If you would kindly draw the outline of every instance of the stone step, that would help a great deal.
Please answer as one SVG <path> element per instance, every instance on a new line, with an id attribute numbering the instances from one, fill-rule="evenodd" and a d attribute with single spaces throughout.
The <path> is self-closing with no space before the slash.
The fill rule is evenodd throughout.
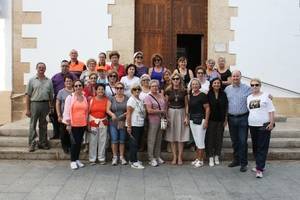
<path id="1" fill-rule="evenodd" d="M 14 137 L 0 136 L 0 147 L 28 147 L 28 137 Z M 50 147 L 60 147 L 60 140 L 49 140 Z"/>
<path id="2" fill-rule="evenodd" d="M 0 159 L 8 159 L 31 160 L 69 160 L 70 156 L 66 154 L 59 148 L 53 148 L 49 150 L 37 150 L 34 152 L 28 152 L 28 148 L 22 147 L 0 147 Z M 270 148 L 268 158 L 270 160 L 300 160 L 300 148 L 288 148 L 290 149 L 282 148 Z M 232 148 L 224 148 L 222 151 L 222 160 L 232 160 Z M 195 156 L 195 152 L 185 151 L 184 154 L 184 160 L 188 161 L 193 160 Z M 162 152 L 161 156 L 164 160 L 169 161 L 172 159 L 172 154 L 167 152 Z M 139 159 L 146 161 L 147 159 L 147 152 L 139 152 Z M 87 161 L 88 157 L 87 153 L 81 153 L 81 159 Z M 249 147 L 249 159 L 252 160 L 252 151 Z M 107 154 L 108 162 L 110 162 L 111 154 L 109 153 Z"/>
<path id="3" fill-rule="evenodd" d="M 271 138 L 270 143 L 270 148 L 300 148 L 300 138 Z M 230 148 L 232 146 L 231 139 L 229 138 L 224 138 L 223 143 L 223 148 Z M 249 147 L 252 147 L 252 142 L 250 138 L 248 138 L 248 143 Z"/>

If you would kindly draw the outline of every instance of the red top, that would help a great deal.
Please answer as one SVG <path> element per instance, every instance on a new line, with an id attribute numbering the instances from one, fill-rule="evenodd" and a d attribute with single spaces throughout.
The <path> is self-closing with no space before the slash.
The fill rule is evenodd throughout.
<path id="1" fill-rule="evenodd" d="M 120 63 L 117 71 L 118 73 L 118 80 L 119 80 L 124 76 L 126 75 L 125 69 L 124 65 L 121 64 Z M 111 69 L 114 70 L 114 67 L 110 66 Z"/>
<path id="2" fill-rule="evenodd" d="M 107 105 L 108 101 L 108 98 L 106 97 L 101 98 L 103 99 L 98 99 L 95 97 L 93 97 L 90 102 L 90 109 L 89 114 L 93 116 L 93 117 L 98 119 L 102 119 L 107 117 L 106 110 Z M 90 121 L 90 126 L 92 127 L 96 127 L 99 125 L 94 122 L 95 121 Z M 108 121 L 107 119 L 104 121 L 102 121 L 104 125 L 108 126 Z"/>

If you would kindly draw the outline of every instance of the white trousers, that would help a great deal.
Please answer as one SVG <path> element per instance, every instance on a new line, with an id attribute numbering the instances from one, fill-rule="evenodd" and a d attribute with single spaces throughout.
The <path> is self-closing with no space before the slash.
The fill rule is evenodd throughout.
<path id="1" fill-rule="evenodd" d="M 107 138 L 107 126 L 103 126 L 105 127 L 91 127 L 91 132 L 89 138 L 89 161 L 91 162 L 95 162 L 97 157 L 97 152 L 98 154 L 98 160 L 101 161 L 105 161 L 105 153 Z"/>

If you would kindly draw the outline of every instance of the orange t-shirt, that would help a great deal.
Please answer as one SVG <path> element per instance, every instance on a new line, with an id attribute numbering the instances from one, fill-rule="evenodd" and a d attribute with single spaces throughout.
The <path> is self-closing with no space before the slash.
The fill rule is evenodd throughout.
<path id="1" fill-rule="evenodd" d="M 108 71 L 111 70 L 111 66 L 107 64 L 105 64 L 104 69 L 106 70 L 104 71 Z M 104 67 L 103 66 L 101 66 L 98 64 L 97 63 L 96 70 L 99 70 L 100 67 Z"/>
<path id="2" fill-rule="evenodd" d="M 109 98 L 105 97 L 102 99 L 97 99 L 95 96 L 90 102 L 90 109 L 89 114 L 91 115 L 95 118 L 99 119 L 103 119 L 103 118 L 107 117 L 106 110 L 107 105 L 108 101 L 108 99 Z M 93 121 L 90 121 L 90 125 L 91 127 L 95 127 L 99 126 Z M 104 126 L 105 125 L 108 125 L 108 120 L 103 121 Z"/>
<path id="3" fill-rule="evenodd" d="M 82 62 L 81 61 L 73 62 L 70 61 L 69 64 L 70 70 L 68 71 L 73 72 L 81 72 L 86 69 L 85 64 Z"/>
<path id="4" fill-rule="evenodd" d="M 87 115 L 88 105 L 86 101 L 82 101 L 82 102 L 75 100 L 73 104 L 71 112 L 72 118 L 72 124 L 70 124 L 74 127 L 82 127 L 87 126 Z"/>

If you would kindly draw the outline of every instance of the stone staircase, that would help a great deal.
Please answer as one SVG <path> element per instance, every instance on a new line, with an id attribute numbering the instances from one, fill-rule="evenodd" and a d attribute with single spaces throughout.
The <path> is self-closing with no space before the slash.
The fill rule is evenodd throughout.
<path id="1" fill-rule="evenodd" d="M 69 159 L 69 156 L 62 151 L 59 140 L 50 140 L 51 150 L 37 150 L 32 153 L 28 153 L 28 128 L 29 120 L 25 119 L 19 121 L 4 125 L 0 127 L 0 159 L 15 159 L 48 160 L 60 160 Z M 300 160 L 300 118 L 291 118 L 277 117 L 276 127 L 273 131 L 270 146 L 268 159 L 277 160 Z M 231 141 L 230 140 L 228 130 L 225 130 L 223 148 L 223 153 L 222 158 L 226 160 L 231 159 L 232 155 Z M 184 156 L 185 160 L 192 160 L 195 154 L 187 149 Z M 163 152 L 162 155 L 163 159 L 170 160 L 172 155 L 167 152 Z M 250 136 L 248 140 L 249 148 L 249 158 L 252 159 L 251 141 Z M 140 152 L 143 159 L 147 159 L 147 154 L 144 152 Z M 87 153 L 81 153 L 82 159 L 87 159 Z M 51 127 L 49 124 L 49 135 L 52 135 Z M 111 158 L 109 154 L 107 158 Z"/>

